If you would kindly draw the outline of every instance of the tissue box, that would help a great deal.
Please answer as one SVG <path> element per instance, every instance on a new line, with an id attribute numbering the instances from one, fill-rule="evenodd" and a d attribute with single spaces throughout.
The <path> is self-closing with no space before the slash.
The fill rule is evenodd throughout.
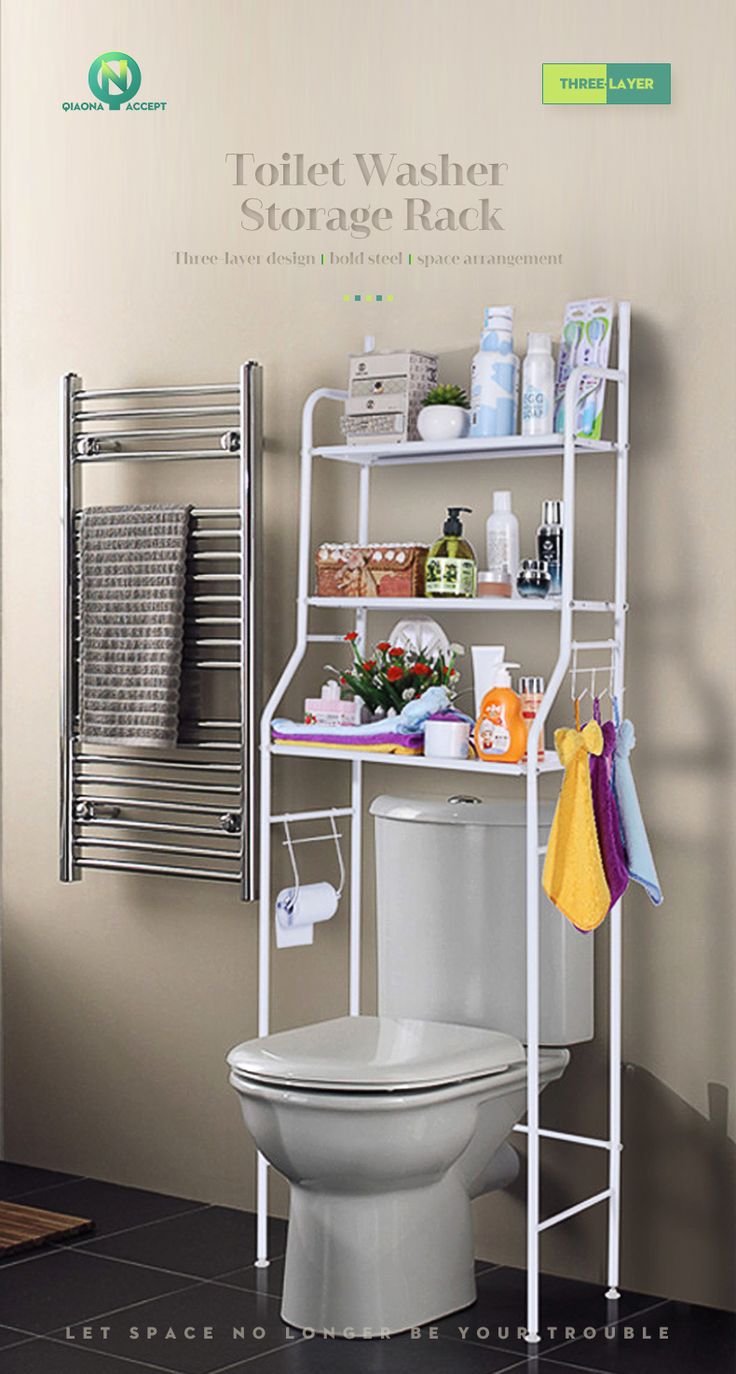
<path id="1" fill-rule="evenodd" d="M 417 415 L 427 393 L 437 384 L 438 362 L 437 356 L 414 351 L 393 353 L 374 352 L 350 356 L 348 395 L 342 427 L 349 445 L 366 445 L 372 443 L 398 443 L 419 438 L 416 426 Z"/>
<path id="2" fill-rule="evenodd" d="M 316 595 L 322 597 L 424 597 L 426 560 L 429 547 L 418 544 L 383 544 L 324 544 L 318 549 L 316 559 Z"/>

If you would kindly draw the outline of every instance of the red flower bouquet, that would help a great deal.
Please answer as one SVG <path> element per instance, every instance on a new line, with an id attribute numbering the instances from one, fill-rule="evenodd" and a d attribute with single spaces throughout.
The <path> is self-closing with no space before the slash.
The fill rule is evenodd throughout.
<path id="1" fill-rule="evenodd" d="M 340 682 L 351 689 L 355 696 L 361 699 L 373 715 L 381 716 L 393 711 L 399 713 L 408 702 L 422 695 L 429 687 L 441 685 L 446 688 L 451 699 L 456 695 L 459 675 L 455 662 L 459 646 L 452 646 L 447 654 L 413 650 L 391 645 L 387 640 L 378 642 L 370 657 L 364 657 L 358 645 L 359 637 L 356 632 L 350 632 L 343 637 L 352 647 L 353 663 L 350 669 L 341 671 L 327 664 L 327 670 L 339 676 Z"/>

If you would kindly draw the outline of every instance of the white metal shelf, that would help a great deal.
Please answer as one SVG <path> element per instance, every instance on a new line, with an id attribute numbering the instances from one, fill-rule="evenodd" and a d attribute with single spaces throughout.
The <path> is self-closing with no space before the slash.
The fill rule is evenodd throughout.
<path id="1" fill-rule="evenodd" d="M 629 383 L 630 304 L 618 304 L 618 367 L 575 367 L 565 385 L 565 435 L 453 441 L 441 445 L 421 444 L 315 447 L 313 437 L 314 410 L 323 401 L 345 403 L 346 391 L 322 387 L 307 397 L 302 416 L 301 469 L 296 643 L 261 717 L 261 842 L 258 974 L 258 1034 L 265 1037 L 270 1031 L 270 969 L 272 934 L 271 871 L 272 828 L 284 818 L 272 812 L 272 766 L 279 757 L 349 762 L 349 805 L 298 814 L 302 817 L 350 816 L 349 962 L 348 1010 L 356 1016 L 361 1008 L 361 946 L 363 763 L 372 763 L 459 772 L 479 778 L 500 775 L 523 777 L 526 796 L 526 975 L 527 1121 L 515 1128 L 527 1136 L 527 1342 L 539 1342 L 539 1243 L 541 1233 L 585 1209 L 606 1202 L 608 1215 L 607 1299 L 618 1299 L 620 1237 L 622 933 L 621 901 L 613 906 L 609 915 L 608 1128 L 606 1140 L 544 1129 L 540 1125 L 540 970 L 539 774 L 561 770 L 556 755 L 547 752 L 541 765 L 535 762 L 542 729 L 570 667 L 572 653 L 582 647 L 608 650 L 614 694 L 624 691 L 627 572 L 627 498 L 629 443 Z M 364 648 L 368 611 L 494 611 L 558 613 L 559 651 L 528 738 L 529 766 L 368 753 L 364 750 L 272 742 L 271 727 L 281 702 L 302 664 L 311 642 L 339 642 L 338 635 L 310 634 L 310 614 L 319 609 L 349 611 L 358 644 Z M 313 552 L 311 507 L 314 460 L 320 458 L 356 465 L 360 476 L 356 542 L 368 542 L 371 475 L 377 470 L 405 465 L 510 459 L 537 456 L 562 457 L 564 559 L 561 597 L 530 602 L 517 598 L 322 598 L 310 596 Z M 574 598 L 576 526 L 576 463 L 579 455 L 597 452 L 615 455 L 615 560 L 613 601 L 583 601 Z M 609 1187 L 543 1220 L 540 1216 L 540 1140 L 551 1137 L 607 1151 Z M 593 377 L 616 384 L 616 440 L 582 441 L 573 436 L 575 397 L 583 379 Z M 268 1164 L 259 1154 L 257 1182 L 257 1266 L 268 1265 Z M 576 612 L 611 612 L 610 637 L 594 640 L 572 638 Z"/>
<path id="2" fill-rule="evenodd" d="M 515 612 L 562 612 L 562 598 L 558 596 L 542 598 L 496 597 L 457 598 L 453 597 L 371 597 L 367 598 L 351 597 L 315 597 L 307 598 L 307 604 L 314 609 L 335 609 L 375 611 L 417 611 L 488 612 L 492 611 Z M 572 602 L 572 610 L 581 612 L 610 613 L 615 612 L 615 604 L 609 601 L 587 601 L 581 600 Z"/>
<path id="3" fill-rule="evenodd" d="M 470 438 L 433 443 L 422 441 L 412 441 L 398 444 L 344 445 L 311 448 L 311 455 L 361 466 L 395 467 L 416 463 L 456 462 L 512 458 L 522 456 L 539 457 L 564 455 L 564 437 L 561 433 L 547 436 L 531 436 L 517 435 L 494 438 Z M 575 451 L 612 453 L 616 451 L 616 444 L 606 440 L 575 439 Z"/>
<path id="4" fill-rule="evenodd" d="M 447 759 L 385 753 L 374 753 L 366 750 L 292 743 L 273 742 L 270 746 L 270 752 L 275 757 L 290 757 L 366 763 L 383 763 L 418 768 L 468 772 L 480 776 L 490 775 L 519 777 L 527 774 L 527 765 L 522 763 L 494 763 L 476 759 Z M 544 761 L 539 762 L 537 772 L 544 773 L 561 771 L 561 765 L 555 751 L 546 751 Z"/>

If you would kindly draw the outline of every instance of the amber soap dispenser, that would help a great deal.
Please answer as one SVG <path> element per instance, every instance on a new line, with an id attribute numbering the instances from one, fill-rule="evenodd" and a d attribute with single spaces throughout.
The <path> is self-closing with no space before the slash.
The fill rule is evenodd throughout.
<path id="1" fill-rule="evenodd" d="M 484 696 L 479 717 L 475 727 L 474 740 L 477 754 L 483 761 L 501 763 L 518 763 L 526 751 L 527 727 L 523 716 L 521 699 L 511 686 L 510 668 L 520 665 L 505 662 L 496 670 L 497 682 Z"/>

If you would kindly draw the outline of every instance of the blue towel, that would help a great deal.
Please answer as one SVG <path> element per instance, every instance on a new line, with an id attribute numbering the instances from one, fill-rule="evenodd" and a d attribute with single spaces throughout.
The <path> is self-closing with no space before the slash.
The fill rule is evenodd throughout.
<path id="1" fill-rule="evenodd" d="M 443 686 L 433 686 L 405 706 L 397 718 L 396 726 L 399 731 L 404 732 L 424 731 L 425 724 L 430 717 L 451 713 L 454 718 L 464 720 L 471 725 L 474 723 L 471 718 L 456 710 L 451 704 L 447 689 Z"/>
<path id="2" fill-rule="evenodd" d="M 614 788 L 621 824 L 627 866 L 631 879 L 643 886 L 654 905 L 661 905 L 663 897 L 642 815 L 631 766 L 630 753 L 636 742 L 633 723 L 626 718 L 618 725 L 614 764 Z"/>

